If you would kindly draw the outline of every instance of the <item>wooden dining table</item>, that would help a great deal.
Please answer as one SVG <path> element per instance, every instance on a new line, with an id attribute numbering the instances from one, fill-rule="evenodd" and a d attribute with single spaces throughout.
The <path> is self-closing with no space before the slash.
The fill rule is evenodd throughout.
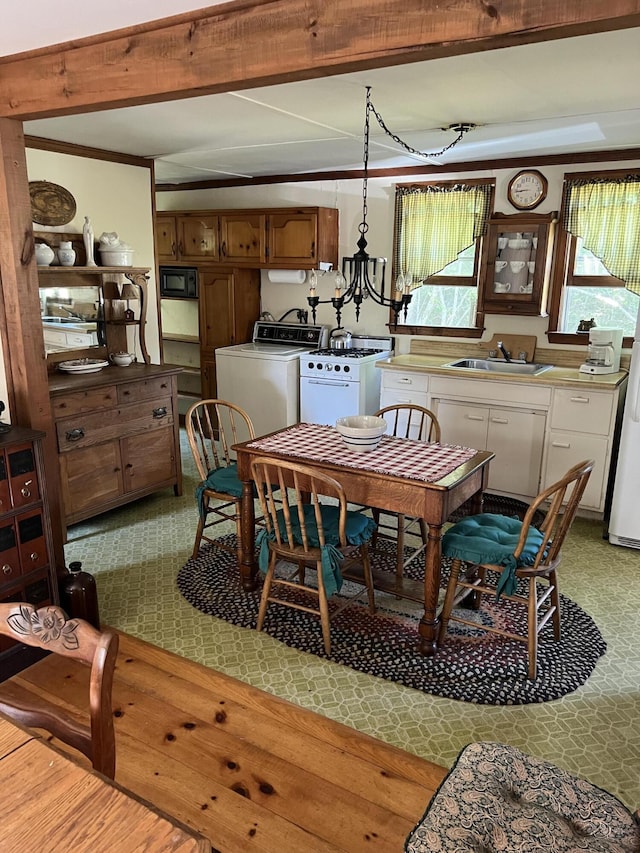
<path id="1" fill-rule="evenodd" d="M 22 851 L 67 850 L 76 853 L 131 853 L 142 850 L 155 853 L 174 851 L 178 853 L 210 853 L 211 846 L 208 840 L 133 795 L 110 780 L 78 764 L 31 731 L 16 724 L 0 713 L 0 851 Z"/>
<path id="2" fill-rule="evenodd" d="M 243 485 L 241 519 L 241 553 L 240 570 L 242 586 L 247 591 L 254 590 L 258 585 L 255 551 L 254 485 L 251 474 L 251 461 L 259 457 L 286 460 L 309 466 L 333 477 L 343 486 L 349 502 L 424 519 L 428 532 L 423 581 L 419 583 L 389 572 L 374 572 L 375 588 L 424 603 L 424 613 L 419 624 L 419 647 L 423 654 L 430 655 L 436 653 L 439 622 L 437 609 L 441 572 L 441 542 L 443 526 L 453 511 L 468 500 L 472 500 L 472 512 L 481 511 L 483 493 L 487 482 L 491 452 L 442 444 L 438 444 L 384 435 L 375 451 L 362 453 L 349 450 L 334 427 L 303 423 L 233 446 L 237 456 L 237 473 Z"/>

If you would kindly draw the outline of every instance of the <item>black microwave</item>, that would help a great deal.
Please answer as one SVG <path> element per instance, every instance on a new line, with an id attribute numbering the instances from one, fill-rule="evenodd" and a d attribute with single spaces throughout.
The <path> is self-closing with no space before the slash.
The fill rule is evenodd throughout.
<path id="1" fill-rule="evenodd" d="M 159 273 L 160 280 L 159 284 L 161 297 L 186 298 L 198 298 L 198 268 L 159 266 Z"/>

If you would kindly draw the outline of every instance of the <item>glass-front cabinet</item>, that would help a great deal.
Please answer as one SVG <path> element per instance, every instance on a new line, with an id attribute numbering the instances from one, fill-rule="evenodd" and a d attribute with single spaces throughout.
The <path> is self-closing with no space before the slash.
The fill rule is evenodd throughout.
<path id="1" fill-rule="evenodd" d="M 557 219 L 557 212 L 548 214 L 496 214 L 489 220 L 480 273 L 481 303 L 485 313 L 536 315 L 545 315 L 550 275 L 554 230 Z"/>

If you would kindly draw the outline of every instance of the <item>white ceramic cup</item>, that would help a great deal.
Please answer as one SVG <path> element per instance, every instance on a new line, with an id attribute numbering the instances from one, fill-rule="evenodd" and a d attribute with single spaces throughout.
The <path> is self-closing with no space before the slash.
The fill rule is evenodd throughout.
<path id="1" fill-rule="evenodd" d="M 527 262 L 528 270 L 531 274 L 535 272 L 535 268 L 536 262 L 534 261 L 529 261 Z"/>
<path id="2" fill-rule="evenodd" d="M 509 238 L 505 237 L 499 237 L 497 243 L 498 241 L 498 248 L 501 250 L 506 249 L 509 242 Z"/>
<path id="3" fill-rule="evenodd" d="M 495 264 L 495 268 L 497 273 L 499 273 L 503 271 L 507 265 L 509 263 L 506 261 L 496 261 Z"/>
<path id="4" fill-rule="evenodd" d="M 524 294 L 531 293 L 533 289 L 533 285 L 531 284 L 526 284 L 528 285 L 523 285 L 519 287 L 520 292 Z"/>
<path id="5" fill-rule="evenodd" d="M 129 353 L 121 352 L 116 353 L 111 353 L 109 356 L 110 361 L 117 366 L 122 366 L 120 367 L 128 366 L 134 361 L 135 357 L 133 354 Z"/>
<path id="6" fill-rule="evenodd" d="M 526 261 L 509 261 L 510 270 L 514 273 L 520 273 L 524 269 Z"/>
<path id="7" fill-rule="evenodd" d="M 502 293 L 507 292 L 511 289 L 511 283 L 507 282 L 506 283 L 500 282 L 494 282 L 494 291 L 498 293 Z"/>

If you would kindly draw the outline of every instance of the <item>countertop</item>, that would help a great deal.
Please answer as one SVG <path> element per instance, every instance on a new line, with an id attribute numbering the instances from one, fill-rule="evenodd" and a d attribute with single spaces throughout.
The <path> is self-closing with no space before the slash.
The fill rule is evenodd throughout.
<path id="1" fill-rule="evenodd" d="M 404 354 L 391 357 L 375 363 L 377 367 L 383 370 L 408 370 L 485 381 L 515 382 L 521 384 L 535 384 L 559 387 L 573 387 L 580 386 L 596 390 L 612 390 L 625 381 L 628 375 L 626 369 L 613 374 L 595 375 L 580 373 L 577 368 L 560 366 L 548 370 L 536 376 L 531 375 L 503 374 L 462 368 L 458 369 L 443 366 L 457 359 L 440 355 Z"/>

